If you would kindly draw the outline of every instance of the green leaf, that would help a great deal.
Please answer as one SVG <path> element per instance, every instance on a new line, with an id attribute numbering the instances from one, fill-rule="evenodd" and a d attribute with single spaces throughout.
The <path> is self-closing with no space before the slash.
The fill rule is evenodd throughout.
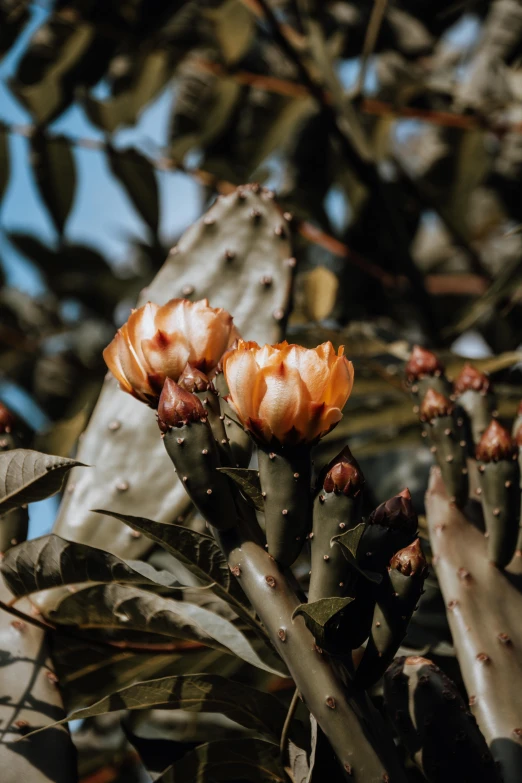
<path id="1" fill-rule="evenodd" d="M 0 571 L 11 592 L 18 597 L 55 587 L 84 582 L 133 584 L 164 589 L 176 586 L 177 581 L 175 576 L 166 571 L 158 571 L 148 564 L 138 562 L 130 564 L 107 552 L 82 544 L 67 541 L 55 535 L 50 535 L 31 540 L 14 547 L 7 552 L 0 564 Z"/>
<path id="2" fill-rule="evenodd" d="M 157 235 L 159 216 L 159 194 L 155 170 L 149 160 L 143 155 L 133 148 L 117 150 L 108 145 L 107 151 L 109 166 L 115 177 L 120 181 L 133 205 L 154 234 Z"/>
<path id="3" fill-rule="evenodd" d="M 102 510 L 97 510 L 98 513 L 115 517 L 135 530 L 140 532 L 165 548 L 181 564 L 204 585 L 208 585 L 212 592 L 231 606 L 237 615 L 253 629 L 263 645 L 260 654 L 266 652 L 271 660 L 274 652 L 266 631 L 245 605 L 246 599 L 237 582 L 232 576 L 224 556 L 213 538 L 181 526 L 159 523 L 139 517 Z"/>
<path id="4" fill-rule="evenodd" d="M 359 565 L 357 559 L 358 548 L 362 537 L 366 529 L 366 524 L 362 522 L 355 527 L 345 531 L 344 533 L 334 536 L 331 540 L 331 545 L 337 544 L 341 547 L 343 554 L 352 566 L 365 578 L 371 582 L 378 584 L 382 581 L 382 575 L 373 571 L 362 569 Z"/>
<path id="5" fill-rule="evenodd" d="M 75 466 L 86 466 L 81 463 L 71 459 L 45 454 L 35 451 L 24 449 L 14 449 L 4 453 L 0 453 L 0 516 L 16 507 L 40 500 L 55 494 L 60 490 L 66 473 Z"/>
<path id="6" fill-rule="evenodd" d="M 280 764 L 278 745 L 259 739 L 245 738 L 231 740 L 212 742 L 201 745 L 188 753 L 160 776 L 155 783 L 179 783 L 186 781 L 193 781 L 199 783 L 216 783 L 220 781 L 242 780 L 251 783 L 285 783 L 285 774 Z"/>
<path id="7" fill-rule="evenodd" d="M 58 604 L 45 613 L 52 622 L 59 625 L 77 626 L 82 629 L 91 628 L 123 630 L 127 632 L 136 631 L 199 643 L 212 648 L 232 653 L 258 668 L 281 676 L 281 672 L 262 660 L 251 641 L 233 623 L 213 612 L 189 602 L 165 598 L 136 588 L 114 584 L 108 585 L 97 584 L 80 590 L 72 595 L 58 596 Z"/>
<path id="8" fill-rule="evenodd" d="M 207 712 L 224 714 L 231 720 L 253 731 L 269 735 L 275 739 L 279 738 L 284 724 L 287 710 L 274 696 L 215 674 L 189 674 L 170 676 L 136 683 L 117 691 L 87 707 L 71 713 L 67 717 L 52 725 L 57 726 L 72 720 L 78 720 L 122 710 L 161 709 L 175 710 L 181 709 L 193 712 Z"/>
<path id="9" fill-rule="evenodd" d="M 69 141 L 65 137 L 59 136 L 51 137 L 39 132 L 31 137 L 31 160 L 39 192 L 59 234 L 63 234 L 65 224 L 73 205 L 76 187 L 76 171 L 74 158 Z"/>
<path id="10" fill-rule="evenodd" d="M 340 598 L 338 597 L 324 598 L 311 603 L 301 604 L 294 610 L 292 617 L 303 616 L 306 625 L 320 646 L 322 645 L 325 639 L 325 634 L 337 624 L 339 613 L 349 605 L 355 598 L 349 597 Z"/>
<path id="11" fill-rule="evenodd" d="M 243 492 L 252 502 L 255 508 L 259 511 L 264 511 L 263 498 L 261 492 L 261 487 L 259 479 L 259 472 L 253 469 L 225 467 L 216 469 L 224 473 L 237 483 Z"/>

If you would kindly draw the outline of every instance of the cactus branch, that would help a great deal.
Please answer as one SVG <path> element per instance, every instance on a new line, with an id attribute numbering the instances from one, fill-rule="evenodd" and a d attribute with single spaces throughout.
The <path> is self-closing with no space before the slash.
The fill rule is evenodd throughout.
<path id="1" fill-rule="evenodd" d="M 300 602 L 278 564 L 263 548 L 249 540 L 239 527 L 230 531 L 215 531 L 216 536 L 232 570 L 267 630 L 278 652 L 286 663 L 301 697 L 329 740 L 349 780 L 377 783 L 388 780 L 395 782 L 404 780 L 402 772 L 391 754 L 386 760 L 388 770 L 376 749 L 382 747 L 382 737 L 377 744 L 376 732 L 371 730 L 371 720 L 361 696 L 349 692 L 339 679 L 328 656 L 319 649 L 301 616 L 292 621 L 292 614 Z"/>
<path id="2" fill-rule="evenodd" d="M 448 612 L 448 620 L 472 711 L 495 759 L 500 765 L 504 783 L 518 783 L 522 778 L 522 693 L 515 685 L 522 676 L 522 596 L 501 572 L 489 560 L 486 539 L 449 500 L 438 468 L 433 468 L 426 498 L 426 511 L 435 568 Z"/>

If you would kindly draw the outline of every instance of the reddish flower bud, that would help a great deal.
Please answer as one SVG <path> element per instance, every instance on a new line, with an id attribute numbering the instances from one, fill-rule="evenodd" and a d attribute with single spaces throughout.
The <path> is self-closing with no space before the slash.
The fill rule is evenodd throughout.
<path id="1" fill-rule="evenodd" d="M 455 394 L 460 395 L 469 390 L 480 392 L 484 394 L 491 389 L 491 385 L 489 377 L 484 373 L 474 367 L 473 365 L 466 363 L 464 367 L 454 383 L 454 388 Z"/>
<path id="2" fill-rule="evenodd" d="M 411 576 L 417 574 L 424 576 L 427 567 L 427 563 L 421 545 L 420 540 L 418 537 L 413 543 L 399 551 L 393 556 L 390 562 L 390 569 L 398 571 L 406 576 Z"/>
<path id="3" fill-rule="evenodd" d="M 200 370 L 187 363 L 178 381 L 178 385 L 183 389 L 194 394 L 197 391 L 205 391 L 210 387 L 210 382 L 207 376 Z"/>
<path id="4" fill-rule="evenodd" d="M 428 389 L 420 407 L 420 419 L 425 422 L 440 417 L 450 415 L 454 409 L 453 403 L 443 395 L 431 388 Z"/>
<path id="5" fill-rule="evenodd" d="M 409 360 L 406 365 L 405 370 L 406 377 L 408 381 L 413 382 L 425 376 L 439 375 L 444 372 L 444 367 L 435 354 L 417 345 L 413 347 Z"/>
<path id="6" fill-rule="evenodd" d="M 347 445 L 328 465 L 326 474 L 323 483 L 324 490 L 329 493 L 342 494 L 353 497 L 359 494 L 364 485 L 365 480 L 361 470 L 358 464 L 351 453 Z"/>
<path id="7" fill-rule="evenodd" d="M 488 427 L 483 434 L 481 439 L 476 449 L 476 459 L 487 463 L 507 459 L 511 459 L 516 452 L 516 446 L 509 432 L 496 420 L 493 418 Z"/>
<path id="8" fill-rule="evenodd" d="M 0 434 L 7 434 L 11 433 L 15 426 L 15 418 L 6 406 L 0 403 Z"/>
<path id="9" fill-rule="evenodd" d="M 201 402 L 198 397 L 182 388 L 175 382 L 167 378 L 163 387 L 158 406 L 158 423 L 161 431 L 165 433 L 174 427 L 179 427 L 190 422 L 200 421 L 206 417 L 206 412 Z"/>
<path id="10" fill-rule="evenodd" d="M 408 489 L 406 488 L 397 495 L 380 504 L 370 515 L 368 519 L 368 524 L 377 524 L 386 527 L 394 527 L 412 533 L 416 532 L 418 525 L 418 519 L 411 500 L 411 495 Z"/>

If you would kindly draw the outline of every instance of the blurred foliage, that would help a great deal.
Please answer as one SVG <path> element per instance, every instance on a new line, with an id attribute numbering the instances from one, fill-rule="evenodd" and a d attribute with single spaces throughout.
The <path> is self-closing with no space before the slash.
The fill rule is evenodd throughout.
<path id="1" fill-rule="evenodd" d="M 379 21 L 371 3 L 234 0 L 135 0 L 66 2 L 55 0 L 41 26 L 26 43 L 8 87 L 32 118 L 29 126 L 0 125 L 0 207 L 12 175 L 9 140 L 14 133 L 28 137 L 28 160 L 40 201 L 56 232 L 53 244 L 1 224 L 7 240 L 38 269 L 47 291 L 35 298 L 4 284 L 0 291 L 0 376 L 31 395 L 51 423 L 31 444 L 54 455 L 70 457 L 94 406 L 106 370 L 100 354 L 133 302 L 158 271 L 172 244 L 161 237 L 159 172 L 181 172 L 201 184 L 201 211 L 220 193 L 226 193 L 239 183 L 257 181 L 274 186 L 283 212 L 292 213 L 298 269 L 287 333 L 295 341 L 314 345 L 326 339 L 345 343 L 358 379 L 344 421 L 321 447 L 319 459 L 332 457 L 348 435 L 368 474 L 376 502 L 388 496 L 400 483 L 409 485 L 419 508 L 430 458 L 419 446 L 416 418 L 400 382 L 400 369 L 412 341 L 438 346 L 453 377 L 463 361 L 450 350 L 456 338 L 473 335 L 491 356 L 481 364 L 495 376 L 501 416 L 511 416 L 522 393 L 520 362 L 522 258 L 522 130 L 521 101 L 522 4 L 516 0 L 488 2 L 388 2 Z M 226 664 L 235 677 L 267 688 L 267 677 L 219 650 L 202 649 L 168 656 L 96 648 L 71 639 L 55 650 L 55 661 L 69 708 L 84 706 L 94 691 L 100 697 L 144 677 L 205 671 L 224 674 Z M 78 191 L 76 148 L 103 152 L 109 175 L 126 194 L 146 232 L 144 240 L 129 240 L 129 263 L 123 271 L 97 249 L 68 240 L 67 223 Z M 145 760 L 172 729 L 153 717 L 149 727 L 87 720 L 78 736 L 81 775 L 95 782 L 98 768 L 112 769 L 113 780 L 139 780 L 132 742 Z M 165 146 L 154 150 L 121 144 L 120 131 L 134 127 L 145 109 L 167 90 L 174 96 Z M 417 647 L 443 655 L 448 651 L 446 627 L 433 583 L 428 589 L 412 635 Z M 16 46 L 34 10 L 26 0 L 0 0 L 0 57 Z M 82 110 L 104 139 L 75 139 L 48 129 L 73 105 Z M 176 741 L 186 753 L 203 739 L 187 720 Z M 478 26 L 472 40 L 461 42 L 450 32 L 472 22 Z M 345 73 L 360 71 L 373 77 L 371 95 L 361 78 L 348 87 Z M 198 766 L 197 752 L 184 763 L 190 772 Z M 248 747 L 247 752 L 263 754 L 263 748 Z M 272 677 L 270 689 L 282 685 Z"/>

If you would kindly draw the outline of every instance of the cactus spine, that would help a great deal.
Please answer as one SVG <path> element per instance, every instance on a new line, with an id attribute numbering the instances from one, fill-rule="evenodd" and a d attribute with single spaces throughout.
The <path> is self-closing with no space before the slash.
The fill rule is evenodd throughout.
<path id="1" fill-rule="evenodd" d="M 441 470 L 445 484 L 451 497 L 458 506 L 462 507 L 466 504 L 468 497 L 468 473 L 466 457 L 466 443 L 462 420 L 458 415 L 452 401 L 430 388 L 426 394 L 420 407 L 420 419 L 424 423 L 426 432 L 432 444 L 431 449 Z"/>
<path id="2" fill-rule="evenodd" d="M 361 520 L 362 489 L 364 485 L 364 476 L 347 445 L 341 452 L 324 470 L 319 480 L 319 489 L 314 500 L 313 517 L 313 529 L 311 537 L 311 574 L 308 598 L 310 603 L 322 598 L 346 595 L 356 575 L 345 558 L 340 547 L 331 545 L 331 538 L 346 529 L 354 528 Z"/>
<path id="3" fill-rule="evenodd" d="M 508 431 L 493 419 L 481 438 L 476 450 L 478 464 L 481 498 L 488 541 L 488 555 L 491 561 L 501 568 L 507 566 L 515 551 L 517 541 L 520 506 L 520 473 L 517 458 L 517 449 Z"/>
<path id="4" fill-rule="evenodd" d="M 228 529 L 236 524 L 237 513 L 229 481 L 226 476 L 216 470 L 221 465 L 218 448 L 201 401 L 193 394 L 183 389 L 170 379 L 166 380 L 158 407 L 158 422 L 163 433 L 165 447 L 187 492 L 194 504 L 211 525 L 220 529 Z"/>
<path id="5" fill-rule="evenodd" d="M 259 475 L 264 502 L 266 536 L 269 554 L 283 566 L 291 566 L 300 553 L 311 526 L 312 509 L 311 494 L 311 459 L 309 447 L 305 445 L 297 448 L 280 447 L 276 452 L 263 447 L 258 448 Z"/>
<path id="6" fill-rule="evenodd" d="M 460 783 L 464 781 L 482 781 L 490 783 L 500 783 L 500 778 L 492 757 L 474 719 L 453 682 L 432 662 L 423 657 L 397 658 L 387 671 L 384 680 L 385 703 L 398 733 L 408 751 L 430 783 Z"/>

